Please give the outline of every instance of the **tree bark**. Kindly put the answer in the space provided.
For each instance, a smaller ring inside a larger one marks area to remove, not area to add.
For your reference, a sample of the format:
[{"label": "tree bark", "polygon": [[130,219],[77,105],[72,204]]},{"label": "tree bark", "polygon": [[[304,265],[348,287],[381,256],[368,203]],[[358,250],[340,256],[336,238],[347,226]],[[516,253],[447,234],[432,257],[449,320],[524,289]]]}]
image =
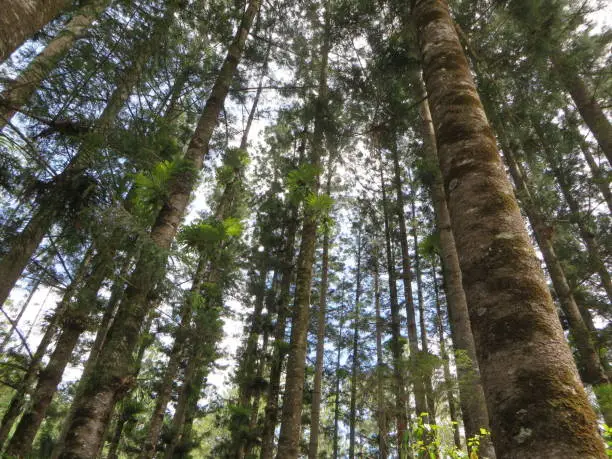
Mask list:
[{"label": "tree bark", "polygon": [[[280,434],[276,459],[294,459],[298,457],[301,432],[301,418],[308,330],[312,275],[318,223],[319,218],[315,209],[305,206],[301,241],[296,270],[296,287],[291,332],[290,347],[288,359],[292,364],[287,368]],[[314,126],[310,164],[316,168],[320,167],[323,150],[324,125],[327,114],[328,97],[327,76],[328,57],[331,45],[331,14],[326,8],[318,87],[318,97],[316,102]],[[319,194],[319,180],[318,175],[311,190],[314,195]]]},{"label": "tree bark", "polygon": [[342,284],[341,312],[339,320],[338,340],[336,352],[335,379],[335,388],[334,393],[335,397],[334,410],[334,425],[332,449],[333,451],[333,459],[338,459],[339,451],[339,433],[340,411],[340,375],[341,355],[343,347],[343,336],[344,314],[344,297],[345,289],[344,278]]},{"label": "tree bark", "polygon": [[0,9],[3,13],[0,17],[0,63],[4,62],[14,51],[52,20],[65,10],[69,8],[72,3],[72,0],[2,0],[0,3]]},{"label": "tree bark", "polygon": [[147,313],[146,297],[151,288],[163,278],[166,255],[183,217],[191,194],[197,182],[198,172],[208,154],[208,145],[237,67],[243,53],[247,37],[254,18],[259,8],[259,0],[252,0],[244,14],[201,116],[184,158],[186,169],[176,173],[169,184],[168,197],[158,215],[150,234],[152,246],[145,248],[132,275],[122,303],[86,389],[76,411],[61,457],[63,459],[88,458],[97,451],[114,404],[132,383],[130,376],[133,365],[129,358],[136,344],[142,322]]},{"label": "tree bark", "polygon": [[540,457],[545,458],[565,457],[569,458],[606,457],[597,429],[596,419],[582,386],[569,348],[566,342],[548,289],[527,233],[511,186],[502,167],[494,136],[488,123],[446,3],[442,0],[415,0],[412,6],[420,45],[426,86],[436,134],[440,162],[463,279],[489,413],[497,454],[504,458]]},{"label": "tree bark", "polygon": [[30,64],[24,69],[18,77],[6,85],[0,96],[0,131],[4,128],[15,113],[20,111],[30,99],[40,85],[49,75],[59,62],[68,52],[73,47],[74,43],[85,35],[91,25],[108,6],[111,0],[93,0],[86,2],[78,9],[59,34],[47,44],[42,52],[34,58]]}]

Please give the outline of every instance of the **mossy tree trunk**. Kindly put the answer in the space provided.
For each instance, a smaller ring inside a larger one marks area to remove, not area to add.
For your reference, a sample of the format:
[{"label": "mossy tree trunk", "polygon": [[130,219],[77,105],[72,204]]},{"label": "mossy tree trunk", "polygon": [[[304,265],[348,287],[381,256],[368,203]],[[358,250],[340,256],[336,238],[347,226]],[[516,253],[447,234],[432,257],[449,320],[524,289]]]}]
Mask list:
[{"label": "mossy tree trunk", "polygon": [[435,129],[440,163],[472,326],[497,455],[504,458],[605,457],[603,443],[597,429],[596,419],[580,381],[569,347],[566,342],[546,283],[522,220],[510,183],[503,170],[494,135],[488,123],[446,3],[442,0],[415,0],[411,6],[417,30],[429,103]]},{"label": "mossy tree trunk", "polygon": [[184,158],[185,168],[173,175],[168,191],[167,197],[150,232],[150,246],[144,248],[132,276],[116,318],[109,331],[107,339],[81,399],[75,401],[78,407],[60,458],[71,459],[92,457],[97,451],[114,405],[132,384],[133,362],[130,357],[136,345],[142,323],[148,312],[147,293],[163,279],[167,254],[185,212],[190,196],[196,185],[198,174],[208,153],[208,146],[235,72],[242,56],[249,31],[260,4],[259,0],[252,0],[245,11],[232,43],[214,84]]}]

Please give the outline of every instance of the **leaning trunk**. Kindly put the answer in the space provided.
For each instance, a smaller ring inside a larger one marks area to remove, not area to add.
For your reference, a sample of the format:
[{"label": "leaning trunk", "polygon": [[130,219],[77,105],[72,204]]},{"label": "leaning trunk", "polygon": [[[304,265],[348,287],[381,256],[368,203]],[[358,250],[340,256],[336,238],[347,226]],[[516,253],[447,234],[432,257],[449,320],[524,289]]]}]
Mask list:
[{"label": "leaning trunk", "polygon": [[202,114],[184,158],[185,166],[172,177],[165,202],[150,233],[150,246],[145,248],[132,275],[117,317],[109,331],[107,340],[81,399],[75,401],[77,408],[61,457],[67,459],[92,457],[97,451],[114,405],[132,384],[133,364],[129,357],[135,348],[142,323],[148,312],[146,297],[151,288],[163,279],[167,252],[175,236],[186,209],[191,194],[197,182],[198,172],[208,154],[208,145],[237,67],[242,55],[251,24],[259,8],[259,0],[252,0],[245,12]]},{"label": "leaning trunk", "polygon": [[605,457],[603,443],[599,435],[595,416],[581,383],[536,255],[532,247],[509,181],[504,172],[494,136],[488,123],[446,3],[442,0],[416,0],[413,4],[413,14],[420,43],[425,80],[436,136],[440,162],[463,279],[489,413],[497,452],[505,458]]},{"label": "leaning trunk", "polygon": [[54,39],[49,42],[41,53],[35,57],[25,70],[15,79],[6,85],[0,96],[0,131],[7,124],[15,113],[20,111],[24,105],[28,102],[36,90],[73,46],[75,42],[86,34],[90,26],[109,4],[111,0],[95,0],[90,2],[86,2],[76,13]]}]

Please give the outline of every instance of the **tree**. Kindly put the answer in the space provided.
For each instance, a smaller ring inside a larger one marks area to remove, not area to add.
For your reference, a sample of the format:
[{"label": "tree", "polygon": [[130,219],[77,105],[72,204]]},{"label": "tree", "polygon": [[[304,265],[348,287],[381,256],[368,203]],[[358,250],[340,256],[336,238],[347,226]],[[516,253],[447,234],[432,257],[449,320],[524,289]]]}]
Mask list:
[{"label": "tree", "polygon": [[[440,164],[463,276],[463,283],[468,304],[496,450],[509,457],[531,454],[546,456],[563,455],[604,457],[603,446],[598,436],[594,417],[557,319],[550,295],[532,249],[508,180],[500,166],[500,158],[446,4],[439,1],[414,1],[413,10],[422,57],[424,78],[436,133]],[[520,411],[525,404],[531,406],[529,419]],[[542,389],[536,398],[533,393],[533,385]],[[507,374],[508,361],[512,362],[512,375]],[[574,417],[571,427],[562,420]],[[503,373],[507,375],[502,382],[497,376]],[[440,62],[450,62],[452,66],[441,66]],[[469,220],[458,217],[469,213]],[[546,336],[546,347],[539,343]],[[579,435],[575,425],[580,423]]]}]

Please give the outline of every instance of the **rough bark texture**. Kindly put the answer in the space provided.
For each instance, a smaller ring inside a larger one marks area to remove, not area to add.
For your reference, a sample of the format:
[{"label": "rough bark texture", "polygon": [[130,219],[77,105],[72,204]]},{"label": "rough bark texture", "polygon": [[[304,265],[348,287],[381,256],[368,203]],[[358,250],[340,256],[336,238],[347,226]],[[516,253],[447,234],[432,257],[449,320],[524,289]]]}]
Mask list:
[{"label": "rough bark texture", "polygon": [[25,70],[14,80],[7,84],[0,95],[0,130],[2,130],[14,114],[19,111],[28,101],[42,82],[46,79],[57,64],[66,54],[78,39],[82,38],[96,18],[100,15],[109,4],[111,0],[93,0],[85,3],[68,22],[55,38],[49,42],[41,53],[35,57]]},{"label": "rough bark texture", "polygon": [[[313,208],[305,207],[301,241],[296,270],[296,286],[289,353],[288,360],[293,363],[287,368],[280,434],[276,459],[293,459],[298,457],[300,439],[305,368],[312,274],[319,217]],[[330,13],[326,11],[318,86],[318,94],[314,126],[310,164],[316,168],[320,167],[323,150],[323,133],[328,101],[327,70],[331,36]],[[318,176],[311,192],[316,195],[319,191]]]},{"label": "rough bark texture", "polygon": [[551,54],[552,67],[557,77],[565,87],[571,96],[582,118],[597,141],[609,162],[612,166],[612,125],[598,102],[583,80],[580,77],[572,66],[567,65],[565,56],[559,52]]},{"label": "rough bark texture", "polygon": [[[429,186],[435,214],[437,228],[439,232],[441,257],[444,279],[444,289],[446,294],[452,341],[455,350],[461,410],[465,429],[466,438],[471,438],[478,434],[481,427],[489,430],[489,418],[480,376],[465,294],[462,284],[462,277],[448,210],[444,188],[439,166],[434,126],[432,121],[423,81],[419,78],[416,83],[420,89],[419,97],[422,101],[418,106],[423,125],[423,152],[425,159],[429,164],[429,169],[433,171],[433,177]],[[494,459],[495,454],[491,441],[485,440],[480,449],[483,456]]]},{"label": "rough bark texture", "polygon": [[472,325],[497,454],[504,458],[586,458],[605,457],[603,443],[597,431],[596,419],[582,386],[569,348],[566,342],[548,289],[526,231],[510,184],[502,167],[495,140],[480,101],[446,3],[441,0],[416,0],[412,6],[420,45],[426,86],[436,135],[441,167]]},{"label": "rough bark texture", "polygon": [[254,18],[259,8],[259,0],[252,0],[244,14],[240,25],[213,87],[184,158],[185,164],[191,167],[175,174],[169,185],[168,196],[150,233],[152,246],[144,250],[132,275],[122,303],[86,389],[80,401],[61,455],[61,459],[89,458],[96,453],[115,402],[132,383],[133,365],[129,358],[135,348],[142,323],[147,313],[147,293],[163,278],[166,254],[182,220],[191,194],[197,182],[198,173],[208,153],[208,145],[237,67],[242,55],[248,34]]},{"label": "rough bark texture", "polygon": [[62,12],[71,6],[73,0],[0,0],[0,11],[2,11],[2,15],[0,15],[0,64],[7,58],[28,39],[32,37],[38,31]]},{"label": "rough bark texture", "polygon": [[[309,459],[317,459],[318,455],[318,450],[320,423],[320,412],[324,359],[324,348],[325,340],[328,281],[329,255],[329,248],[330,242],[329,231],[325,231],[323,238],[323,246],[321,273],[321,280],[319,294],[319,301],[317,319],[317,338],[312,402],[311,407],[311,417],[309,446],[308,455]],[[331,192],[331,181],[332,173],[330,169],[326,186],[326,192],[329,196]]]}]

